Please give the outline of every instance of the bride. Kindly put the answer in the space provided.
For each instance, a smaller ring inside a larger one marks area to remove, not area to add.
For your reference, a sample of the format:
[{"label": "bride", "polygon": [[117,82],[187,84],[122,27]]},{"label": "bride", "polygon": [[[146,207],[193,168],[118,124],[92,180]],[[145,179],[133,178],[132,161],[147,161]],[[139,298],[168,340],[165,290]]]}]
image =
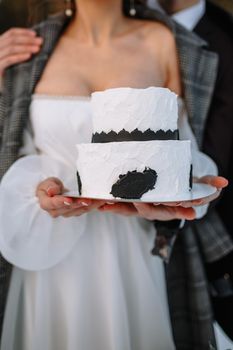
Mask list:
[{"label": "bride", "polygon": [[[74,145],[79,142],[89,142],[91,134],[90,94],[94,91],[117,87],[145,88],[149,86],[167,87],[181,96],[182,92],[175,44],[172,32],[160,22],[124,17],[122,10],[122,0],[76,0],[78,10],[62,31],[31,96],[30,108],[25,125],[22,129],[24,144],[17,152],[21,157],[11,165],[2,180],[0,187],[0,248],[3,255],[14,267],[12,273],[4,321],[1,350],[134,350],[175,349],[169,315],[163,263],[161,259],[150,254],[155,235],[153,220],[193,219],[198,215],[203,215],[203,207],[194,210],[193,205],[207,204],[212,198],[202,202],[190,202],[189,207],[141,204],[111,204],[91,199],[72,199],[63,195],[65,188],[74,189],[76,185],[74,181],[76,152]],[[216,171],[212,161],[196,151],[194,158],[199,162],[195,175],[199,177]],[[184,116],[181,122],[181,135],[195,141]],[[225,180],[211,176],[208,181],[220,188],[225,185]],[[49,40],[51,33],[46,33],[44,46]],[[133,5],[130,14],[135,14]]]}]

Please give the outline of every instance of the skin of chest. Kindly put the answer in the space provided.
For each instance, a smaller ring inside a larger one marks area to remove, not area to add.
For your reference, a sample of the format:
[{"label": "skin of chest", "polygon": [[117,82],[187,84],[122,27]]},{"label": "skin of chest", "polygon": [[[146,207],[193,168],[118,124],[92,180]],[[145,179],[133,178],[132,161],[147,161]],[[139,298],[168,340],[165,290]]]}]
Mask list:
[{"label": "skin of chest", "polygon": [[75,41],[69,37],[64,36],[59,42],[47,64],[41,79],[36,88],[36,93],[40,93],[70,95],[90,95],[91,92],[111,88],[128,86],[138,88],[145,88],[149,86],[165,86],[166,76],[166,68],[164,63],[160,54],[159,45],[155,43],[154,45],[141,34],[128,36],[99,45],[94,46],[86,43]]}]

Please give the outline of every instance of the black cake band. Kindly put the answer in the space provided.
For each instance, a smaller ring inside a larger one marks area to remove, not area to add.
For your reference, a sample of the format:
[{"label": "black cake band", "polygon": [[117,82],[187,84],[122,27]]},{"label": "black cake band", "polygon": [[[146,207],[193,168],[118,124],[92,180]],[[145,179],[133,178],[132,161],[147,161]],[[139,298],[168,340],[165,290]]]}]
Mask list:
[{"label": "black cake band", "polygon": [[136,141],[141,141],[162,140],[179,140],[179,132],[177,129],[173,131],[171,130],[166,131],[160,130],[159,129],[156,133],[150,129],[148,129],[144,132],[140,131],[136,129],[131,132],[129,132],[123,129],[118,133],[112,131],[108,133],[102,132],[93,134],[92,139],[92,143],[102,143],[115,142]]}]

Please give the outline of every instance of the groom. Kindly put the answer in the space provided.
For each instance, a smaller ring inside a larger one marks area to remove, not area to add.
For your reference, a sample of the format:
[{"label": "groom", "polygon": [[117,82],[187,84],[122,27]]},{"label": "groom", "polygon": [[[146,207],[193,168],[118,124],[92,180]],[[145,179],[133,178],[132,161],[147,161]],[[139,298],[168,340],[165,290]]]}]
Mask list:
[{"label": "groom", "polygon": [[[219,61],[218,72],[212,99],[208,114],[202,146],[204,152],[214,159],[219,168],[219,173],[229,179],[230,183],[228,187],[224,191],[223,195],[216,205],[216,210],[229,234],[233,239],[233,233],[232,208],[231,201],[233,197],[233,122],[233,104],[232,93],[233,71],[232,61],[233,59],[233,17],[208,1],[200,0],[157,0],[149,0],[151,6],[163,11],[165,10],[173,19],[191,31],[197,33],[200,37],[208,42],[209,49],[217,53],[219,57]],[[213,293],[212,301],[216,318],[229,337],[233,338],[233,252],[231,252],[224,257],[215,261],[211,261],[206,265],[206,269],[209,279],[212,281]]]}]

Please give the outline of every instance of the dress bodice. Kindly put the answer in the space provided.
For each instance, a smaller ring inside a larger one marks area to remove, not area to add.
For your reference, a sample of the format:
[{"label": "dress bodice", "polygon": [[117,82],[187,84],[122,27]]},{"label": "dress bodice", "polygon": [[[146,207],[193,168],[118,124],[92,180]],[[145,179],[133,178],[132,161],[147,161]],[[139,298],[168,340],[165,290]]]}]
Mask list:
[{"label": "dress bodice", "polygon": [[34,95],[32,101],[30,109],[30,119],[34,137],[34,143],[38,151],[41,153],[66,162],[70,166],[74,167],[76,158],[76,143],[91,142],[92,130],[92,124],[90,102],[90,97],[51,97],[40,95]]},{"label": "dress bodice", "polygon": [[[92,130],[92,120],[90,98],[49,97],[34,94],[30,108],[30,128],[33,134],[31,144],[38,150],[34,154],[29,150],[11,166],[1,181],[0,192],[0,248],[4,257],[14,265],[3,330],[1,350],[79,349],[140,350],[174,350],[174,346],[168,308],[163,262],[150,254],[156,233],[152,222],[133,216],[129,217],[96,211],[79,216],[53,218],[46,211],[41,209],[36,192],[38,184],[49,177],[54,176],[60,179],[66,188],[71,190],[77,188],[76,171],[76,143],[91,142]],[[191,133],[184,118],[181,124],[182,136],[190,138]],[[198,169],[198,164],[207,164],[198,158],[193,169]],[[214,172],[201,169],[205,174]],[[25,330],[23,338],[21,330]]]}]

